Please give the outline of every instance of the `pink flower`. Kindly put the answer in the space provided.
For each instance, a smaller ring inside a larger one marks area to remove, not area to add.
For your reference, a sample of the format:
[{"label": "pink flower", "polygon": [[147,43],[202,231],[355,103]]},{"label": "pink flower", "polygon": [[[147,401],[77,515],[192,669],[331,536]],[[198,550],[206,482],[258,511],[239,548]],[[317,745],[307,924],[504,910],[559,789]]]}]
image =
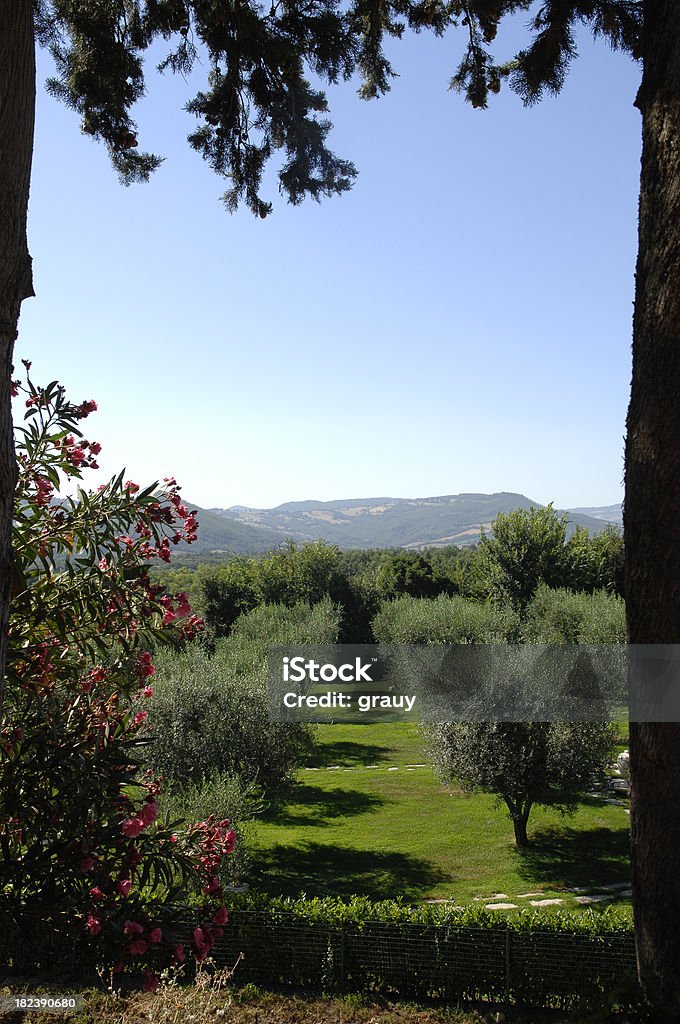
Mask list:
[{"label": "pink flower", "polygon": [[142,689],[142,696],[148,698],[152,697],[154,691],[152,686],[147,686]]},{"label": "pink flower", "polygon": [[182,944],[180,944],[175,947],[174,954],[175,957],[178,962],[184,962],[185,958],[184,948]]},{"label": "pink flower", "polygon": [[97,900],[102,899],[104,895],[101,889],[97,886],[90,889],[90,896],[93,900]]},{"label": "pink flower", "polygon": [[93,400],[85,400],[77,407],[74,414],[77,419],[85,418],[92,412],[97,410],[97,403]]},{"label": "pink flower", "polygon": [[138,939],[130,944],[129,949],[129,953],[133,956],[138,955],[142,955],[146,952],[148,948],[148,944],[144,939]]},{"label": "pink flower", "polygon": [[88,915],[85,927],[87,932],[92,936],[94,936],[100,933],[102,928],[101,921],[92,915]]},{"label": "pink flower", "polygon": [[143,990],[149,992],[154,992],[159,988],[160,980],[148,967],[144,974]]},{"label": "pink flower", "polygon": [[136,838],[142,830],[144,826],[144,822],[138,817],[131,817],[133,818],[128,818],[123,821],[121,827],[124,835],[129,838]]},{"label": "pink flower", "polygon": [[118,891],[122,896],[127,897],[129,893],[132,886],[132,881],[128,879],[123,879],[118,882],[117,887]]},{"label": "pink flower", "polygon": [[219,882],[216,876],[211,876],[203,890],[204,894],[208,895],[209,894],[216,891],[219,887]]},{"label": "pink flower", "polygon": [[195,951],[195,959],[200,962],[205,959],[208,954],[213,943],[212,939],[208,932],[200,926],[194,929],[193,936],[193,940]]},{"label": "pink flower", "polygon": [[132,721],[132,725],[135,726],[139,725],[145,721],[148,716],[148,711],[139,711],[133,716]]},{"label": "pink flower", "polygon": [[162,934],[160,928],[156,927],[149,934],[149,941],[155,944],[160,943],[162,939]]},{"label": "pink flower", "polygon": [[94,861],[92,857],[86,857],[81,860],[80,865],[80,869],[82,873],[86,873],[92,870],[94,866]]},{"label": "pink flower", "polygon": [[222,905],[218,910],[212,919],[214,924],[219,925],[225,925],[228,921],[228,913],[226,907]]},{"label": "pink flower", "polygon": [[144,653],[139,655],[139,661],[137,669],[140,679],[144,679],[148,676],[153,676],[156,671],[156,667],[152,663],[152,655],[146,651]]},{"label": "pink flower", "polygon": [[153,823],[156,819],[158,815],[158,807],[155,801],[145,804],[138,816],[145,827]]},{"label": "pink flower", "polygon": [[141,934],[143,931],[143,926],[137,922],[130,920],[126,920],[124,924],[123,933],[126,938],[136,934]]}]

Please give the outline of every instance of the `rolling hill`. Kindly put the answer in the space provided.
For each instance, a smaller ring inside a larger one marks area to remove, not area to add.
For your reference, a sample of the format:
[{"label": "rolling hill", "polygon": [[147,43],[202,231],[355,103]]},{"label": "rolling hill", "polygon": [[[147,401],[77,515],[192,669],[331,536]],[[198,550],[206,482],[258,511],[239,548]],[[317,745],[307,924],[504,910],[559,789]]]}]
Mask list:
[{"label": "rolling hill", "polygon": [[[395,547],[414,548],[452,544],[465,545],[478,542],[481,528],[488,530],[497,513],[541,505],[526,496],[509,491],[492,494],[468,493],[413,499],[385,497],[329,501],[325,502],[312,500],[285,503],[271,509],[257,509],[239,505],[224,509],[199,510],[199,538],[193,552],[217,550],[254,553],[275,547],[289,538],[300,542],[322,539],[344,548]],[[601,532],[620,512],[619,506],[604,506],[569,511],[570,523],[586,526],[592,533]]]}]

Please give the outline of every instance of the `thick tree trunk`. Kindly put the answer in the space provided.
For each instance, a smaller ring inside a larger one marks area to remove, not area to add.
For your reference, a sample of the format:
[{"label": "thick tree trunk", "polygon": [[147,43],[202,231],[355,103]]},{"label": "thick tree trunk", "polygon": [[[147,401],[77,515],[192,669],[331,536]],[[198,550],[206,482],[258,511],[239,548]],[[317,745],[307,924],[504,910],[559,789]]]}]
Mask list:
[{"label": "thick tree trunk", "polygon": [[[625,502],[626,592],[629,637],[632,644],[680,644],[680,3],[676,0],[647,0],[644,7],[643,78],[637,102],[642,114],[643,141],[631,399],[628,417]],[[680,1004],[680,724],[631,724],[632,828],[632,870],[635,923],[640,976],[648,998],[663,1005]]]},{"label": "thick tree trunk", "polygon": [[26,228],[33,140],[35,101],[35,49],[31,0],[0,0],[0,715],[3,699],[10,589],[13,500],[16,472],[11,415],[11,382],[13,350],[22,300],[33,294],[31,264],[27,243]]}]

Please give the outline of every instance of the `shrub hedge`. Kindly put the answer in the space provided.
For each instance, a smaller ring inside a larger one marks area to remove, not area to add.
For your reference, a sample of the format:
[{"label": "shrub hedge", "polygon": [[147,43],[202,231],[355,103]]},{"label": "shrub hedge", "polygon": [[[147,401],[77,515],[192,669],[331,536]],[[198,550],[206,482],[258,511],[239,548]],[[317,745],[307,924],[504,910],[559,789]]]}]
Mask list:
[{"label": "shrub hedge", "polygon": [[565,1009],[591,1007],[619,986],[627,984],[636,967],[631,914],[625,909],[543,912],[526,910],[503,916],[479,907],[458,907],[452,904],[410,906],[396,901],[373,902],[360,896],[346,902],[333,897],[321,899],[289,899],[246,894],[229,898],[230,923],[214,953],[218,962],[232,965],[240,958],[235,977],[237,983],[249,982],[265,986],[290,986],[326,992],[351,991],[370,992],[403,999],[459,1001],[486,1000]]}]

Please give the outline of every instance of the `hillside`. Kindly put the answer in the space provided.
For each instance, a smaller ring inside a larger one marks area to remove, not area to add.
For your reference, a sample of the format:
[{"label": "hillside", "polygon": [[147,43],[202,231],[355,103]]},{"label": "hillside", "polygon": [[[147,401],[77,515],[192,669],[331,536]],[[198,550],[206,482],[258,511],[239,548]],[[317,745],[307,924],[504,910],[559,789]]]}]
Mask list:
[{"label": "hillside", "polygon": [[[229,545],[220,539],[220,523],[227,530],[241,529],[247,531],[237,537],[240,543],[252,542],[271,546],[288,538],[303,542],[320,538],[344,548],[397,547],[414,548],[452,544],[467,545],[478,541],[481,528],[488,530],[497,513],[540,505],[523,495],[509,492],[491,494],[467,493],[413,499],[384,497],[346,500],[288,502],[271,509],[259,509],[240,506],[203,512],[199,519],[203,527],[199,533],[200,543],[213,550],[204,531],[207,525],[212,539],[226,549]],[[587,511],[575,510],[569,513],[570,521],[587,527],[593,534],[607,527],[605,509],[615,510],[619,506],[607,506]],[[235,550],[264,550],[261,548],[231,548]]]},{"label": "hillside", "polygon": [[187,552],[194,556],[209,552],[215,552],[233,554],[255,554],[268,551],[281,543],[284,538],[280,534],[263,527],[242,522],[200,507],[184,499],[188,507],[197,511],[199,527],[197,541],[190,546],[182,542],[176,547],[178,552]]},{"label": "hillside", "polygon": [[613,505],[592,507],[578,507],[571,510],[571,512],[588,516],[607,522],[613,523],[619,526],[623,526],[623,512],[621,503]]}]

